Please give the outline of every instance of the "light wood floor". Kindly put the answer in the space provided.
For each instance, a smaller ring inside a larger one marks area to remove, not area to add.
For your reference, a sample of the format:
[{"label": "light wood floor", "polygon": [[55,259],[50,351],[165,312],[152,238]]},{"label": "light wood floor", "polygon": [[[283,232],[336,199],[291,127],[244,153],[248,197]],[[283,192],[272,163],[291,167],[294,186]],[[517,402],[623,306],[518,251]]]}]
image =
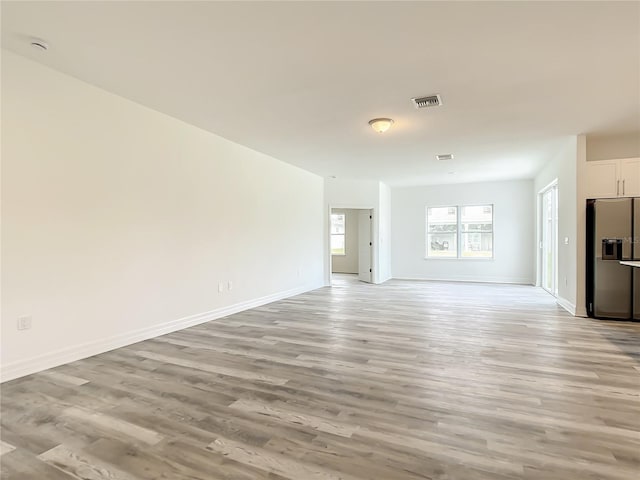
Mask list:
[{"label": "light wood floor", "polygon": [[336,285],[3,384],[2,389],[2,479],[216,480],[283,479],[299,480],[508,479],[580,480],[640,478],[640,324],[571,318],[545,293],[532,287],[424,282],[391,281],[377,287],[343,279]]}]

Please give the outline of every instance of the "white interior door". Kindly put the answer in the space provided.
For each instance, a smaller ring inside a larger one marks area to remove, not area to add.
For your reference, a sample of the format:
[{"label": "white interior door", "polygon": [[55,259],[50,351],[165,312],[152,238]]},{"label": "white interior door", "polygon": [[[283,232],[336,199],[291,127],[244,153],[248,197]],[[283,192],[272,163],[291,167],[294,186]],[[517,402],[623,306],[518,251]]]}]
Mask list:
[{"label": "white interior door", "polygon": [[359,254],[358,271],[358,279],[361,281],[372,283],[372,244],[372,215],[371,210],[363,210],[359,212],[358,219],[358,250]]},{"label": "white interior door", "polygon": [[541,251],[541,286],[550,293],[556,297],[558,293],[557,276],[557,255],[558,245],[557,228],[558,216],[557,185],[552,185],[541,194],[541,239],[540,243]]}]

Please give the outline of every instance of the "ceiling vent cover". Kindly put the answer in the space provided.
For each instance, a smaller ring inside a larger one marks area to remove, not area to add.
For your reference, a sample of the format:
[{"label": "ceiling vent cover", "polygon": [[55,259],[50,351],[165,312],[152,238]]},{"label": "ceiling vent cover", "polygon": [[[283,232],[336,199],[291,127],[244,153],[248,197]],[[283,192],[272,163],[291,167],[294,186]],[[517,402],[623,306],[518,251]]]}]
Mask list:
[{"label": "ceiling vent cover", "polygon": [[440,161],[451,160],[454,158],[452,154],[442,154],[440,155],[436,155],[436,159]]},{"label": "ceiling vent cover", "polygon": [[433,95],[413,98],[411,99],[415,107],[418,109],[430,107],[441,106],[442,102],[441,98],[439,94]]}]

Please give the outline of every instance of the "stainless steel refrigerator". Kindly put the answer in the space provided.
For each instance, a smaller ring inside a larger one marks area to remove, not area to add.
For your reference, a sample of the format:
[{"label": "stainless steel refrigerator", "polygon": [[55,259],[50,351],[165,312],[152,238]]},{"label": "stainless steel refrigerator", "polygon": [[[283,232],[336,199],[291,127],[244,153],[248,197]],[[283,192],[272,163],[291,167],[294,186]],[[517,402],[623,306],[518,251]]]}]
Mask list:
[{"label": "stainless steel refrigerator", "polygon": [[621,265],[620,260],[633,260],[640,261],[640,245],[637,241],[640,236],[640,198],[587,199],[586,292],[587,310],[589,317],[611,319],[640,320],[640,268]]}]

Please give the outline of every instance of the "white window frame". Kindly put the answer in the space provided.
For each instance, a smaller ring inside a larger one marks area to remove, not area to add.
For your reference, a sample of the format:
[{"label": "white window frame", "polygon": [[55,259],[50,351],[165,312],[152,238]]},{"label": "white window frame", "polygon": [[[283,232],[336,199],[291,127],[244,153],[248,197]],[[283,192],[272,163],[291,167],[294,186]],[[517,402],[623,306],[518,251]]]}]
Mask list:
[{"label": "white window frame", "polygon": [[[330,215],[332,218],[334,215],[339,216],[337,215],[344,217],[344,233],[336,233],[330,232],[330,241],[335,236],[342,236],[344,244],[344,253],[333,253],[333,250],[330,245],[331,256],[346,256],[347,252],[346,238],[347,230],[346,226],[347,222],[346,213],[342,212],[335,212]],[[332,223],[330,222],[330,228]]]},{"label": "white window frame", "polygon": [[[446,205],[429,205],[425,207],[424,219],[425,221],[425,259],[430,260],[472,260],[489,261],[494,260],[495,252],[494,239],[495,241],[495,204],[485,204]],[[483,257],[474,257],[462,256],[462,252],[463,246],[462,242],[464,232],[462,230],[462,209],[465,207],[491,207],[491,232],[480,232],[483,233],[491,233],[491,256]],[[456,208],[456,256],[449,256],[451,257],[429,255],[429,208]]]}]

